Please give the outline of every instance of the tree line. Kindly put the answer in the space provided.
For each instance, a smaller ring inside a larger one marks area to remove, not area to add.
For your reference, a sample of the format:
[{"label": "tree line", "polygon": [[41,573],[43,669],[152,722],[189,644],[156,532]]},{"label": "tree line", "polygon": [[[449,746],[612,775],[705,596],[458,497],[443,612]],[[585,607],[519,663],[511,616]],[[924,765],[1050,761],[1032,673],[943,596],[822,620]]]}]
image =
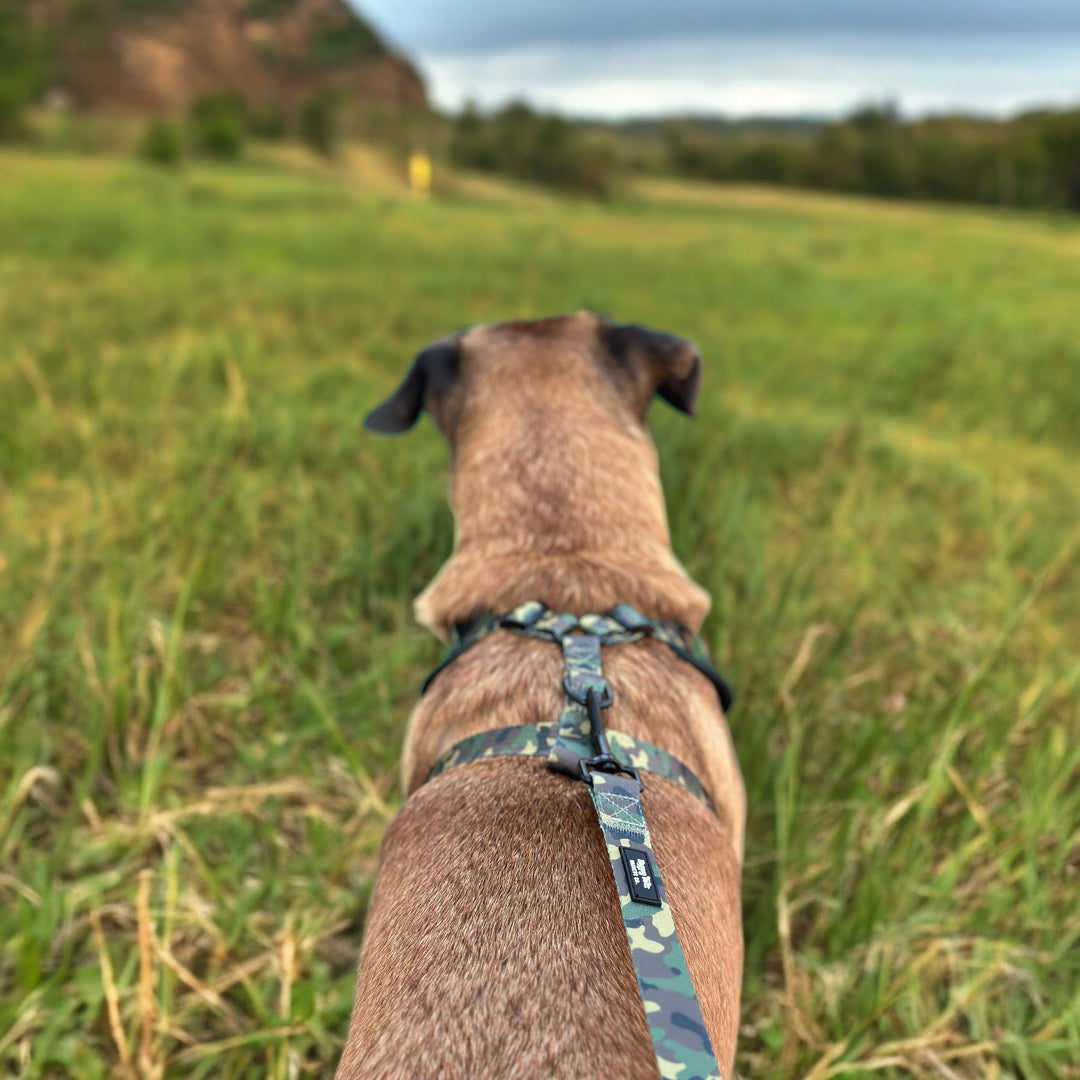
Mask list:
[{"label": "tree line", "polygon": [[684,176],[719,181],[758,182],[887,197],[971,202],[1012,206],[1080,210],[1080,109],[1065,111],[1037,110],[1003,121],[956,115],[904,121],[891,107],[865,107],[839,122],[824,124],[812,132],[745,130],[730,135],[687,122],[667,124],[664,133],[665,153],[670,170]]},{"label": "tree line", "polygon": [[719,182],[760,183],[895,198],[972,202],[1008,206],[1080,210],[1080,109],[1032,111],[1005,121],[956,115],[904,121],[893,106],[867,106],[836,122],[742,122],[690,119],[608,125],[574,123],[515,104],[485,116],[468,106],[452,121],[451,158],[460,165],[508,174],[584,193],[605,194],[615,187],[621,174],[648,173]]}]

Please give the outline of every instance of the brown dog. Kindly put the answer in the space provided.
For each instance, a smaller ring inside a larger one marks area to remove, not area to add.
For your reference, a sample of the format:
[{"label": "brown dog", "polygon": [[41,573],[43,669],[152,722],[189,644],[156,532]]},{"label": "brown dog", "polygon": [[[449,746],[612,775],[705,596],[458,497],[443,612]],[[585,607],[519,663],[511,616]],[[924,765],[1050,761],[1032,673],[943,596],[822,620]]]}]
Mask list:
[{"label": "brown dog", "polygon": [[[500,631],[484,639],[439,675],[412,715],[404,750],[405,804],[386,834],[362,950],[353,1014],[338,1080],[366,1078],[656,1078],[657,1070],[605,848],[586,785],[546,770],[543,759],[507,757],[471,762],[423,783],[437,758],[459,740],[481,730],[558,719],[562,701],[562,658],[552,645]],[[439,342],[420,353],[398,391],[367,419],[374,431],[404,431],[427,409],[450,443],[457,536],[454,554],[416,604],[419,620],[441,636],[481,612],[503,613],[530,598],[575,614],[610,611],[618,602],[697,630],[709,601],[670,552],[656,453],[644,416],[654,393],[691,414],[702,366],[694,346],[674,337],[581,313],[570,317],[479,327]],[[643,801],[660,870],[711,1041],[725,1078],[730,1078],[737,1031],[742,952],[739,890],[745,807],[741,778],[714,687],[657,641],[645,640],[604,650],[604,670],[615,694],[604,725],[666,748],[694,770],[715,802],[717,815],[669,779],[645,773]]]}]

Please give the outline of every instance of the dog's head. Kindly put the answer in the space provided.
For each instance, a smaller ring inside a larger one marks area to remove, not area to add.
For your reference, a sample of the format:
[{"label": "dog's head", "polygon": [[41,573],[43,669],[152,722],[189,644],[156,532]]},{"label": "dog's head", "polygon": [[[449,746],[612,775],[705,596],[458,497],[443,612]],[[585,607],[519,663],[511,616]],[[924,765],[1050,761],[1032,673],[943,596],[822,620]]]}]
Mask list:
[{"label": "dog's head", "polygon": [[[708,603],[696,587],[691,601],[661,603],[644,582],[660,582],[673,568],[685,583],[686,576],[670,554],[655,451],[646,423],[648,405],[656,396],[692,416],[702,373],[701,355],[690,341],[636,325],[620,325],[587,312],[572,316],[477,327],[437,341],[420,352],[397,390],[365,418],[367,429],[389,435],[408,431],[426,410],[449,442],[453,463],[453,506],[457,521],[457,551],[418,606],[422,620],[439,631],[479,606],[496,610],[532,597],[564,609],[598,609],[621,601],[648,603],[650,613],[667,613],[695,626]],[[605,573],[612,584],[601,587]]]},{"label": "dog's head", "polygon": [[624,409],[642,425],[649,402],[657,395],[687,415],[693,415],[703,365],[696,346],[685,339],[634,324],[620,325],[602,317],[580,312],[573,316],[478,327],[440,339],[420,352],[397,390],[365,418],[365,427],[380,434],[401,434],[414,426],[423,410],[428,412],[453,448],[460,425],[471,414],[490,412],[493,406],[522,404],[531,389],[550,392],[552,377],[561,379],[566,389],[575,384],[579,392],[603,399],[610,409],[610,390],[617,391]]}]

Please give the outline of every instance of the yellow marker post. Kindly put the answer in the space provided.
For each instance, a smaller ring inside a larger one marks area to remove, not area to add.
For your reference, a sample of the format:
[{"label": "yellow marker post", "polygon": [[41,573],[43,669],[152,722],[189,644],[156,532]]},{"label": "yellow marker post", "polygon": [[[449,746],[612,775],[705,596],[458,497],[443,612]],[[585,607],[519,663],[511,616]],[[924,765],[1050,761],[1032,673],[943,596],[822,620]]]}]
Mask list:
[{"label": "yellow marker post", "polygon": [[409,156],[408,170],[410,187],[414,194],[424,197],[430,195],[432,179],[432,165],[429,156],[422,152],[414,152]]}]

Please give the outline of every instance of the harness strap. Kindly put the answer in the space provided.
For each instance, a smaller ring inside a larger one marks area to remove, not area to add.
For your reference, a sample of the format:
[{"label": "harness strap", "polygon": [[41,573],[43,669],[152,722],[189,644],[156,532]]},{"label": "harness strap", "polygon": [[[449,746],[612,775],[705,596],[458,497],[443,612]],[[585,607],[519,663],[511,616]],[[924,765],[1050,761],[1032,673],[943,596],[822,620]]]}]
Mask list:
[{"label": "harness strap", "polygon": [[456,633],[449,655],[425,682],[425,689],[440,671],[483,637],[500,628],[560,644],[564,660],[564,702],[559,721],[486,731],[460,741],[438,760],[427,779],[468,761],[504,755],[546,756],[548,768],[586,782],[610,860],[630,952],[660,1077],[681,1080],[722,1080],[657,868],[641,799],[639,768],[671,778],[712,808],[708,795],[693,772],[666,751],[621,733],[604,730],[601,712],[612,703],[612,691],[602,672],[601,645],[635,641],[647,633],[668,645],[680,656],[712,677],[726,710],[732,697],[723,679],[688,647],[679,627],[645,618],[627,605],[620,605],[609,615],[576,616],[552,612],[539,602],[528,602],[505,616],[487,616]]},{"label": "harness strap", "polygon": [[486,614],[464,624],[451,627],[451,647],[438,665],[430,672],[422,685],[421,694],[426,693],[435,678],[475,644],[498,629],[508,629],[522,635],[558,643],[562,635],[576,629],[598,636],[603,644],[629,643],[647,635],[666,645],[678,656],[706,676],[714,685],[724,712],[728,713],[735,699],[729,684],[710,662],[700,635],[693,635],[689,641],[682,627],[674,621],[652,619],[642,615],[629,605],[619,604],[607,615],[591,614],[579,617],[552,611],[539,601],[527,601],[505,615]]},{"label": "harness strap", "polygon": [[[501,756],[535,756],[550,759],[560,732],[558,722],[541,723],[487,730],[462,739],[440,757],[428,775],[428,781],[461,764]],[[634,769],[662,776],[680,785],[712,811],[714,806],[708,793],[692,770],[669,752],[619,731],[604,730],[612,754],[624,771]],[[574,756],[574,769],[569,774],[580,780],[579,762],[592,754],[592,747],[587,734],[573,741],[570,747]]]}]

